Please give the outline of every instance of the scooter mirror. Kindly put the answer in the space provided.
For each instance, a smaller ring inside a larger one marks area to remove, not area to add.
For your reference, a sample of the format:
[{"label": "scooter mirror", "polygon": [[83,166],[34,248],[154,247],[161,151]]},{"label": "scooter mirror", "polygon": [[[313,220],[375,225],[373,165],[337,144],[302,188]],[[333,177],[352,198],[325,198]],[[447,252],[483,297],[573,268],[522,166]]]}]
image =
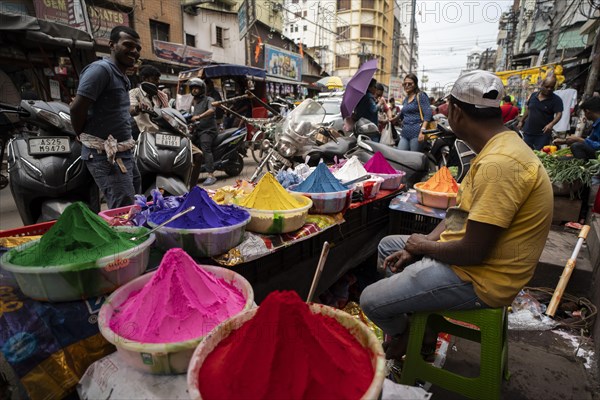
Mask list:
[{"label": "scooter mirror", "polygon": [[154,96],[158,94],[158,89],[156,85],[152,83],[148,82],[142,82],[141,85],[142,90],[146,93],[152,96]]}]

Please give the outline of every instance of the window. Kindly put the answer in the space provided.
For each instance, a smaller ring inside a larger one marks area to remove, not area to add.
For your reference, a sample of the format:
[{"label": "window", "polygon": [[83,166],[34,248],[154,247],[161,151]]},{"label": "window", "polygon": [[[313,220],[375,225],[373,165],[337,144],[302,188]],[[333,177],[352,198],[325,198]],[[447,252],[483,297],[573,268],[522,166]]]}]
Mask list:
[{"label": "window", "polygon": [[307,31],[308,29],[307,25],[304,25],[303,27],[303,31]]},{"label": "window", "polygon": [[169,24],[163,23],[158,21],[150,20],[150,26],[151,38],[154,40],[169,41]]},{"label": "window", "polygon": [[189,46],[196,47],[195,35],[187,34],[186,32],[185,37],[185,44]]},{"label": "window", "polygon": [[290,24],[290,32],[293,32],[294,30],[294,24]]},{"label": "window", "polygon": [[298,32],[298,25],[296,25],[294,31],[294,32]]},{"label": "window", "polygon": [[293,5],[294,4],[298,4],[299,2],[299,0],[292,0]]},{"label": "window", "polygon": [[300,18],[302,17],[302,13],[301,12],[297,12],[294,14],[296,18]]},{"label": "window", "polygon": [[351,8],[351,0],[337,0],[337,7],[338,11],[346,10],[350,10]]},{"label": "window", "polygon": [[307,10],[304,10],[303,13],[303,17],[307,17]]},{"label": "window", "polygon": [[338,40],[345,40],[350,39],[350,26],[338,26],[337,29]]},{"label": "window", "polygon": [[361,25],[360,34],[361,37],[369,38],[373,38],[374,36],[375,27],[372,25]]},{"label": "window", "polygon": [[223,28],[218,26],[216,28],[215,35],[216,33],[215,40],[216,46],[220,47],[224,47],[223,44]]},{"label": "window", "polygon": [[349,57],[345,56],[336,56],[336,68],[348,68],[349,66]]},{"label": "window", "polygon": [[361,0],[361,7],[364,9],[375,9],[375,0]]}]

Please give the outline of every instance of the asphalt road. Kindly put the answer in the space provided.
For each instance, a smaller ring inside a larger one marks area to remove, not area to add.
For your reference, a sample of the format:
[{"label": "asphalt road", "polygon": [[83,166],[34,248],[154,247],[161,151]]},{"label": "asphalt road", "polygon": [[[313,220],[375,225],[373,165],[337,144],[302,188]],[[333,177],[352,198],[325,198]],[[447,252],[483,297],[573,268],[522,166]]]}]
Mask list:
[{"label": "asphalt road", "polygon": [[[8,186],[4,189],[0,190],[0,230],[3,230],[17,228],[23,226],[22,221],[18,213],[17,208],[9,187]],[[253,173],[256,167],[256,162],[250,157],[246,157],[244,160],[245,165],[244,169],[240,175],[232,178],[228,177],[225,173],[221,172],[216,173],[218,180],[216,184],[209,187],[211,189],[234,184],[237,179],[244,179],[249,180]],[[207,175],[202,174],[199,181],[200,185]],[[102,203],[102,210],[106,209],[106,204]],[[3,167],[3,173],[6,171]]]}]

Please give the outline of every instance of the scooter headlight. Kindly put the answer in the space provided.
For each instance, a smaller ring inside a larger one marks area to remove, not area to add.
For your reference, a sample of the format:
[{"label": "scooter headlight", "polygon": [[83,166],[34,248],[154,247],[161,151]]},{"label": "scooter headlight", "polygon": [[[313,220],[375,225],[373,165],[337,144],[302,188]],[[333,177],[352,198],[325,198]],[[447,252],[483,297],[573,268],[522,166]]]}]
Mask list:
[{"label": "scooter headlight", "polygon": [[288,158],[294,155],[296,151],[294,147],[293,147],[289,144],[282,142],[279,146],[278,150],[284,157]]},{"label": "scooter headlight", "polygon": [[62,111],[58,113],[66,130],[69,130],[70,132],[74,132],[74,130],[71,123],[71,119],[69,114]]},{"label": "scooter headlight", "polygon": [[62,120],[60,116],[52,112],[42,109],[35,107],[34,108],[34,109],[39,117],[45,121],[58,128],[63,128],[63,124]]},{"label": "scooter headlight", "polygon": [[169,123],[169,125],[179,132],[179,133],[183,135],[187,135],[188,134],[188,130],[187,125],[175,117],[171,115],[163,110],[162,110],[161,114],[162,114],[163,119]]}]

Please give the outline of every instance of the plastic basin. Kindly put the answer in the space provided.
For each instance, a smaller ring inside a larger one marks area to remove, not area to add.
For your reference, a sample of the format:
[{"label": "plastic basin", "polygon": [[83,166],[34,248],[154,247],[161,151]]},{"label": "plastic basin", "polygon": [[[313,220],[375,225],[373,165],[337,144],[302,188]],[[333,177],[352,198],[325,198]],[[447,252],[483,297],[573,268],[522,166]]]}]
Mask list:
[{"label": "plastic basin", "polygon": [[445,209],[452,207],[456,205],[456,201],[457,193],[451,193],[435,192],[421,188],[426,182],[419,182],[414,185],[414,187],[417,193],[417,199],[420,204],[434,208]]},{"label": "plastic basin", "polygon": [[[377,399],[380,395],[385,377],[385,357],[380,343],[374,334],[360,321],[346,313],[328,306],[317,304],[310,304],[311,311],[316,314],[322,314],[334,318],[354,336],[362,346],[368,349],[371,355],[372,368],[375,372],[371,384],[360,399]],[[226,338],[234,331],[238,329],[245,323],[254,317],[258,309],[254,308],[239,314],[225,321],[214,329],[207,335],[194,352],[190,362],[187,377],[188,392],[191,399],[196,400],[202,399],[199,387],[199,372],[203,363],[211,352],[219,345],[220,341]],[[226,385],[227,381],[217,383]],[[240,397],[244,397],[244,393],[240,393]],[[234,375],[230,379],[237,379]]]},{"label": "plastic basin", "polygon": [[[80,300],[109,293],[143,274],[146,269],[149,258],[150,246],[155,240],[154,234],[150,234],[144,242],[128,250],[104,257],[86,264],[74,264],[55,266],[19,266],[11,263],[11,253],[7,252],[0,259],[0,265],[5,269],[13,273],[21,291],[27,296],[35,300],[55,302]],[[141,229],[137,227],[113,227],[116,231],[136,232]],[[37,243],[38,240],[21,245],[15,249],[22,250]]]},{"label": "plastic basin", "polygon": [[403,177],[407,174],[403,171],[397,170],[397,174],[391,174],[371,173],[371,175],[383,178],[385,180],[381,184],[381,189],[386,190],[395,190],[399,188],[402,182]]},{"label": "plastic basin", "polygon": [[298,229],[304,225],[309,211],[313,204],[311,199],[300,194],[290,194],[304,205],[300,208],[288,210],[264,210],[249,208],[245,208],[251,214],[251,220],[247,227],[248,231],[267,234],[276,234],[292,232]]},{"label": "plastic basin", "polygon": [[[210,257],[222,254],[241,243],[247,226],[251,220],[249,216],[246,220],[234,225],[224,227],[203,229],[187,229],[167,227],[162,227],[155,231],[157,239],[157,247],[162,250],[166,251],[172,248],[183,248],[191,257]],[[147,223],[152,229],[158,225],[148,219]]]},{"label": "plastic basin", "polygon": [[[199,332],[196,338],[185,341],[173,343],[143,343],[122,337],[111,329],[109,323],[116,309],[122,305],[132,292],[141,290],[145,284],[149,282],[156,270],[134,280],[115,291],[105,302],[102,306],[99,313],[98,324],[101,333],[107,341],[116,346],[117,350],[128,365],[141,371],[153,374],[181,374],[187,371],[188,365],[194,351],[198,345],[209,332],[203,332],[203,326],[198,327]],[[254,295],[252,287],[247,280],[240,275],[225,268],[203,265],[201,267],[217,276],[226,280],[241,291],[246,300],[243,311],[254,307]]]},{"label": "plastic basin", "polygon": [[300,194],[311,199],[314,205],[309,209],[309,213],[314,214],[331,214],[340,212],[347,208],[351,204],[353,188],[348,189],[336,192],[320,193],[307,193],[294,191],[293,187],[289,187],[293,192]]}]

